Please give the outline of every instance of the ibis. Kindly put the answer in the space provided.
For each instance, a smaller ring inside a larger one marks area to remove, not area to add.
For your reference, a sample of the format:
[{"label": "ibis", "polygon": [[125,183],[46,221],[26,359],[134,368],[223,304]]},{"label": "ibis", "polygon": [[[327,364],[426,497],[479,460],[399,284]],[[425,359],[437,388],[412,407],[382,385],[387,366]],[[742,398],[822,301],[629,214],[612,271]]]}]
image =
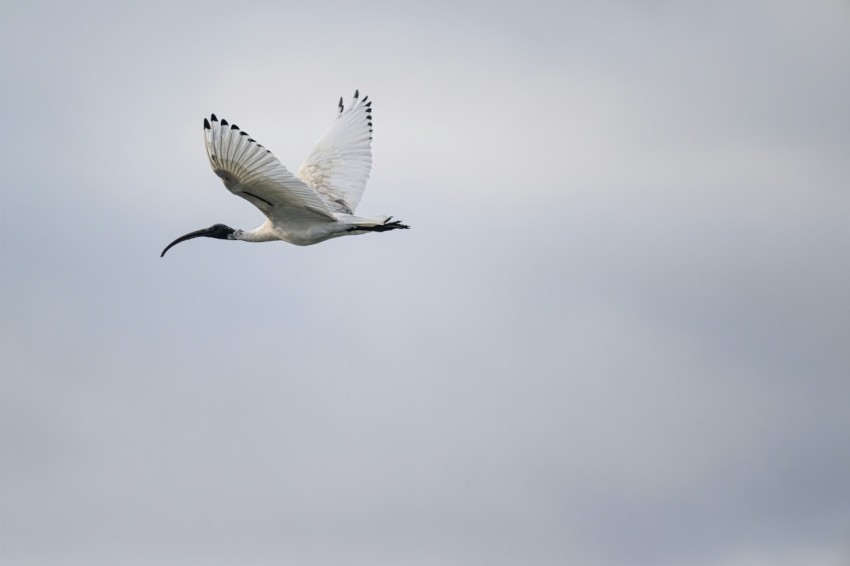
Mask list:
[{"label": "ibis", "polygon": [[206,151],[213,170],[229,191],[256,206],[267,218],[260,226],[252,230],[235,229],[223,224],[218,224],[183,235],[172,242],[162,251],[161,258],[172,247],[181,242],[200,237],[251,242],[283,241],[300,246],[312,245],[336,237],[410,228],[389,216],[360,217],[354,213],[361,199],[372,167],[372,102],[355,91],[352,102],[346,108],[341,97],[333,124],[319,140],[298,171],[297,176],[292,174],[273,154],[236,125],[212,115],[203,122]]}]

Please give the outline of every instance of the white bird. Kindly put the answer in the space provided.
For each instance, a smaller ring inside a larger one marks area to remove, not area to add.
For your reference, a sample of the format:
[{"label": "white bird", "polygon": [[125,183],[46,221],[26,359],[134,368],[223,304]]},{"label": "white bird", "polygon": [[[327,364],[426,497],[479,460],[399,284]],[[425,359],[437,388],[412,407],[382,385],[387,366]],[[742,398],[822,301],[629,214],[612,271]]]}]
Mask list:
[{"label": "white bird", "polygon": [[362,196],[372,165],[371,141],[372,137],[371,101],[359,100],[359,91],[355,91],[352,103],[346,110],[340,97],[338,114],[333,125],[320,139],[294,177],[275,156],[238,127],[212,114],[209,120],[204,118],[204,131],[207,153],[214,172],[221,178],[228,190],[254,204],[268,219],[256,229],[247,231],[218,224],[178,237],[162,251],[161,258],[173,246],[180,242],[199,237],[258,242],[281,240],[297,245],[312,245],[335,237],[410,228],[389,216],[359,217],[354,212]]}]

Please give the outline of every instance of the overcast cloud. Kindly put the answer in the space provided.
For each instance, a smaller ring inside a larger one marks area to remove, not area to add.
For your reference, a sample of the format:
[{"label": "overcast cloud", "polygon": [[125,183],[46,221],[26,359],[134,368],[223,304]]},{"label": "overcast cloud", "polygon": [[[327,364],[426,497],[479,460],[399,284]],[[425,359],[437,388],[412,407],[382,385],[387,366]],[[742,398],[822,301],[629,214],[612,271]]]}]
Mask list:
[{"label": "overcast cloud", "polygon": [[[590,2],[219,2],[5,2],[0,5],[2,264],[0,283],[0,563],[29,565],[629,565],[850,565],[850,14],[846,1]],[[218,222],[249,230],[262,222],[259,212],[227,192],[210,170],[202,145],[201,120],[210,111],[239,123],[294,170],[332,120],[338,98],[357,89],[375,101],[374,169],[359,213],[393,215],[412,225],[410,231],[340,239],[311,247],[196,240],[158,258],[163,246],[180,234]]]}]

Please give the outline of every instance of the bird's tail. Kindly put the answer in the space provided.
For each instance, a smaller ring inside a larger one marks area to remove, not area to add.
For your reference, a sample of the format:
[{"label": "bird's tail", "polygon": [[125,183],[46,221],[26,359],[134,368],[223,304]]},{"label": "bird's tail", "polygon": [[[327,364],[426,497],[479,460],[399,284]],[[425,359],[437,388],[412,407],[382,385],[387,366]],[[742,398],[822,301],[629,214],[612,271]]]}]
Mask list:
[{"label": "bird's tail", "polygon": [[334,216],[336,216],[339,221],[350,226],[362,226],[371,227],[381,225],[392,217],[386,216],[381,216],[365,218],[343,213],[335,213]]},{"label": "bird's tail", "polygon": [[348,226],[348,230],[352,232],[386,231],[396,229],[407,229],[410,227],[397,220],[393,221],[391,216],[382,216],[365,218],[347,214],[339,213],[334,214],[340,222]]}]

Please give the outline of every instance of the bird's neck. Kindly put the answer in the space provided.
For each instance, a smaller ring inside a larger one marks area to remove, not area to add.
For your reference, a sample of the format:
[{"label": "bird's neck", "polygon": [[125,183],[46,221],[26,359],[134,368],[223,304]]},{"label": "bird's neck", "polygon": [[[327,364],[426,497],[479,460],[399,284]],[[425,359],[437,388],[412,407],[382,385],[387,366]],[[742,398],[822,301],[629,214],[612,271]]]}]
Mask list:
[{"label": "bird's neck", "polygon": [[271,225],[268,221],[254,230],[241,230],[236,232],[234,239],[249,242],[264,242],[277,240],[281,239],[272,229]]}]

